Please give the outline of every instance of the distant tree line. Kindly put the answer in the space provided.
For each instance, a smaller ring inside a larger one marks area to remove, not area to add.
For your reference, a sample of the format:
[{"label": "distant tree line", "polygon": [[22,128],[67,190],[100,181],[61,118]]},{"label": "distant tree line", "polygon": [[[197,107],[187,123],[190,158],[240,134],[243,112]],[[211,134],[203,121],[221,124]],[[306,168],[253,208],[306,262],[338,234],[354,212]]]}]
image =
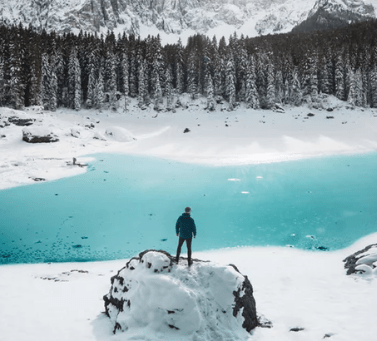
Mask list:
[{"label": "distant tree line", "polygon": [[193,99],[204,95],[207,99],[207,109],[212,110],[217,102],[226,100],[230,110],[241,102],[254,109],[268,109],[279,103],[299,106],[304,103],[315,103],[320,101],[321,94],[331,94],[353,105],[365,107],[377,107],[377,20],[350,25],[345,28],[307,33],[292,33],[251,38],[232,34],[226,42],[224,36],[219,40],[201,35],[190,36],[185,47],[179,42],[162,46],[159,36],[144,39],[126,34],[115,36],[111,31],[104,35],[73,34],[37,33],[30,28],[0,26],[0,105],[20,109],[26,106],[43,105],[45,109],[55,111],[59,106],[73,109],[111,107],[121,100],[127,101],[129,97],[136,98],[140,106],[152,104],[157,108],[171,109],[176,98],[183,93],[188,93]]}]

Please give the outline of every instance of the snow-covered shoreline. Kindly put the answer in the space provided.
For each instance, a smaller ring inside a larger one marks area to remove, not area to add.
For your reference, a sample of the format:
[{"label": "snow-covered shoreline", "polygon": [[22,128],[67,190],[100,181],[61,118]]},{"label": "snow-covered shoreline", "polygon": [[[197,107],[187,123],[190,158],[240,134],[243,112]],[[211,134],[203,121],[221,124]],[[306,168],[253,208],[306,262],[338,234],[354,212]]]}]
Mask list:
[{"label": "snow-covered shoreline", "polygon": [[[86,168],[71,165],[74,156],[80,164],[93,160],[82,156],[100,153],[122,153],[171,159],[184,162],[212,165],[230,165],[277,162],[328,155],[364,153],[377,150],[377,110],[371,109],[353,108],[331,96],[327,100],[327,105],[332,111],[301,107],[286,108],[285,113],[263,110],[252,110],[241,107],[234,111],[221,110],[220,105],[214,113],[205,111],[205,98],[177,109],[175,113],[171,112],[157,112],[150,108],[140,111],[135,102],[131,103],[127,112],[83,110],[78,112],[62,109],[54,113],[38,110],[18,111],[6,108],[0,108],[1,121],[13,116],[36,120],[28,129],[43,129],[52,132],[59,138],[58,142],[33,144],[22,141],[22,131],[26,128],[12,124],[0,129],[0,190],[26,184],[34,183],[33,178],[44,179],[48,181],[84,173]],[[105,134],[110,130],[114,130],[114,134]],[[183,133],[187,127],[189,132]]]},{"label": "snow-covered shoreline", "polygon": [[[371,243],[376,241],[377,233],[363,238],[347,249],[331,252],[313,252],[280,247],[254,247],[226,249],[202,252],[194,252],[195,257],[225,265],[231,263],[236,264],[241,273],[248,276],[253,286],[258,312],[273,322],[272,329],[258,328],[252,332],[249,340],[321,340],[327,335],[333,340],[349,341],[354,340],[373,341],[377,332],[374,309],[377,303],[377,281],[353,275],[347,276],[342,261],[345,257]],[[157,340],[156,335],[147,335],[142,329],[135,334],[123,333],[112,334],[113,327],[108,318],[103,314],[104,308],[102,297],[110,289],[110,277],[126,264],[126,260],[101,262],[36,264],[30,265],[0,265],[0,298],[2,305],[0,312],[0,333],[2,341],[26,340],[30,341],[53,340],[152,340]],[[207,340],[189,335],[184,340]],[[291,331],[292,328],[303,328],[300,332]],[[163,340],[174,340],[167,335]]]}]

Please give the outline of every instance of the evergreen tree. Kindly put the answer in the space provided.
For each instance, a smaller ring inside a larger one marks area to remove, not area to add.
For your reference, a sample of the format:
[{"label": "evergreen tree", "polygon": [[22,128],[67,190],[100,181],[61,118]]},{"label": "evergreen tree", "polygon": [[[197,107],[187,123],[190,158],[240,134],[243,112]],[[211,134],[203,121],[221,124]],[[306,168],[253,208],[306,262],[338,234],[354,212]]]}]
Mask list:
[{"label": "evergreen tree", "polygon": [[104,79],[105,93],[109,99],[109,103],[110,107],[114,107],[116,100],[117,81],[116,72],[116,62],[114,53],[108,50],[105,65],[105,74]]},{"label": "evergreen tree", "polygon": [[292,76],[292,81],[290,85],[290,92],[289,90],[290,96],[290,102],[296,106],[300,106],[302,103],[302,93],[300,83],[299,81],[297,69],[294,69]]},{"label": "evergreen tree", "polygon": [[142,61],[139,62],[138,77],[138,103],[140,107],[144,105],[145,103],[146,88],[145,79],[144,62]]},{"label": "evergreen tree", "polygon": [[126,96],[130,95],[129,94],[129,70],[128,57],[126,53],[122,53],[122,55],[120,61],[120,68],[119,66],[120,72],[120,92]]},{"label": "evergreen tree", "polygon": [[226,84],[225,82],[226,89],[226,93],[229,105],[229,110],[233,110],[234,108],[236,96],[235,80],[234,69],[234,62],[232,56],[230,56],[230,57],[227,64],[226,71]]},{"label": "evergreen tree", "polygon": [[166,107],[169,112],[172,108],[173,102],[173,93],[172,75],[171,66],[169,66],[166,70],[165,78],[166,82],[165,97],[166,95],[167,102]]},{"label": "evergreen tree", "polygon": [[48,56],[45,52],[42,56],[42,97],[43,105],[46,110],[56,111],[57,105],[57,99],[56,95],[57,89],[57,81],[56,76],[54,71],[51,67]]},{"label": "evergreen tree", "polygon": [[198,93],[198,73],[196,68],[195,57],[194,53],[190,53],[188,60],[187,73],[187,91],[191,96],[192,99],[195,99]]},{"label": "evergreen tree", "polygon": [[68,86],[69,106],[73,109],[77,111],[81,109],[81,71],[77,55],[77,51],[75,46],[70,53],[68,69]]},{"label": "evergreen tree", "polygon": [[104,83],[102,73],[102,69],[100,68],[98,72],[98,78],[95,84],[94,94],[93,105],[95,108],[100,109],[102,106],[104,102],[105,97],[104,88]]},{"label": "evergreen tree", "polygon": [[91,108],[93,107],[95,102],[96,102],[95,95],[96,97],[96,66],[95,61],[96,59],[93,52],[91,52],[89,57],[88,70],[88,76],[87,95],[87,99],[86,104],[87,108]]},{"label": "evergreen tree", "polygon": [[247,104],[247,108],[259,109],[260,105],[259,98],[255,83],[255,69],[254,64],[255,62],[253,57],[253,55],[247,63],[246,70],[246,86],[245,101]]},{"label": "evergreen tree", "polygon": [[3,58],[4,57],[0,56],[0,106],[6,105],[5,104],[5,89],[4,84],[5,86],[4,71],[4,63]]},{"label": "evergreen tree", "polygon": [[210,72],[207,72],[206,79],[206,86],[207,104],[207,109],[211,111],[215,110],[214,91],[213,87],[213,83],[212,78]]},{"label": "evergreen tree", "polygon": [[272,63],[267,64],[267,73],[266,92],[266,97],[265,101],[266,103],[266,107],[269,109],[273,107],[276,102],[276,97],[275,90],[276,92],[275,85],[275,81],[274,68]]},{"label": "evergreen tree", "polygon": [[338,99],[343,100],[345,100],[345,83],[343,58],[341,53],[339,53],[336,59],[335,68],[335,95]]},{"label": "evergreen tree", "polygon": [[22,56],[22,52],[20,49],[20,40],[19,35],[16,28],[12,35],[12,39],[9,45],[10,56],[9,63],[9,100],[10,98],[9,104],[16,109],[22,109],[24,106],[24,96],[25,84],[23,83],[22,68],[21,60]]}]

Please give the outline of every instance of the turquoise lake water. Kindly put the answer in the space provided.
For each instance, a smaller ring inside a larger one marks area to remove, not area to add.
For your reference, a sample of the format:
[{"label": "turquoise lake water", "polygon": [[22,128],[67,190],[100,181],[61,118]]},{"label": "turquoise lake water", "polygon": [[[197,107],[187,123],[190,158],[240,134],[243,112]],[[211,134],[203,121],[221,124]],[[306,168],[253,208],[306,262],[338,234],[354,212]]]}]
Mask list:
[{"label": "turquoise lake water", "polygon": [[[377,230],[377,153],[362,155],[327,157],[268,164],[221,167],[202,166],[152,158],[121,155],[95,155],[96,161],[89,166],[86,174],[47,183],[40,183],[0,191],[0,264],[50,262],[106,260],[132,257],[142,250],[154,248],[166,250],[174,254],[176,250],[175,222],[186,206],[190,206],[199,232],[193,243],[194,256],[195,251],[239,246],[259,246],[276,245],[319,251],[334,250],[348,246],[358,239]],[[182,255],[186,256],[186,249],[184,245]]]}]

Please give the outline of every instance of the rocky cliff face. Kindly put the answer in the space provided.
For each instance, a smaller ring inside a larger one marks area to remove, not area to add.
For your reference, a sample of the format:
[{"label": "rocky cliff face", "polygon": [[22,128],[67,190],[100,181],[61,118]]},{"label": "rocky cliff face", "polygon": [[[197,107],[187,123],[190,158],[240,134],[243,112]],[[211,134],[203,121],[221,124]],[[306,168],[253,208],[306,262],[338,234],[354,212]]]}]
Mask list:
[{"label": "rocky cliff face", "polygon": [[302,22],[293,29],[294,32],[309,32],[315,30],[320,30],[343,27],[353,23],[364,21],[375,17],[375,10],[373,5],[364,3],[363,1],[353,0],[318,0],[314,5],[312,9],[309,13],[307,19]]},{"label": "rocky cliff face", "polygon": [[287,32],[297,25],[316,13],[320,8],[333,13],[351,12],[364,17],[374,17],[374,6],[366,5],[363,1],[349,0],[269,0],[265,1],[261,0],[140,0],[136,1],[128,0],[31,0],[26,2],[22,0],[0,0],[0,19],[3,23],[10,24],[21,23],[32,26],[39,30],[45,29],[49,31],[54,30],[60,33],[67,32],[77,33],[81,30],[92,32],[105,32],[111,30],[144,36],[151,33],[155,34],[159,33],[177,36],[186,33],[192,34],[196,33],[224,35],[228,36],[235,31],[250,36]]}]

